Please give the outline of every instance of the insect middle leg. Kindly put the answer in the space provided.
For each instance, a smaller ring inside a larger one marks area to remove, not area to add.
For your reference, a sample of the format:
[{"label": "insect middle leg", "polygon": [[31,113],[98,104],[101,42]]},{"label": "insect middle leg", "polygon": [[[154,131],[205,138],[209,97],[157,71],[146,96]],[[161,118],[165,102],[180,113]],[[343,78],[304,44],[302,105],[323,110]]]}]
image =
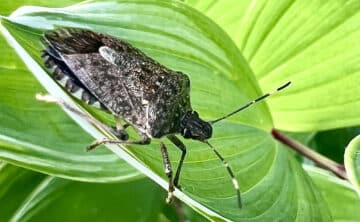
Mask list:
[{"label": "insect middle leg", "polygon": [[186,147],[180,139],[179,139],[174,135],[168,135],[167,137],[175,146],[181,150],[181,155],[180,159],[179,164],[176,171],[175,177],[173,182],[175,187],[176,187],[180,188],[179,183],[180,175],[183,164],[186,154]]},{"label": "insect middle leg", "polygon": [[161,140],[160,144],[164,167],[165,173],[168,178],[169,184],[168,191],[168,195],[165,202],[170,203],[172,200],[174,188],[173,179],[173,174],[171,165],[168,154],[167,149],[164,143]]}]

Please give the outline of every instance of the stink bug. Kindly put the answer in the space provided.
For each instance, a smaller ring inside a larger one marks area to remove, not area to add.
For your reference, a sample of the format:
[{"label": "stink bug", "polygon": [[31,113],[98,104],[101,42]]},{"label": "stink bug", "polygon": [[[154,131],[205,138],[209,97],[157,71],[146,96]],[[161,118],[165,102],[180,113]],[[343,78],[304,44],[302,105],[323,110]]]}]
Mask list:
[{"label": "stink bug", "polygon": [[[234,111],[216,120],[210,121],[205,121],[200,118],[197,112],[191,108],[190,99],[190,81],[187,75],[166,68],[123,40],[104,34],[82,29],[68,28],[63,28],[52,31],[47,31],[43,37],[44,50],[42,56],[45,65],[54,78],[59,84],[76,97],[87,103],[111,113],[115,118],[124,120],[127,124],[121,125],[118,120],[115,128],[109,127],[90,117],[77,111],[65,103],[61,104],[82,116],[96,125],[114,133],[118,140],[107,139],[97,140],[86,148],[91,150],[100,145],[109,143],[116,144],[130,144],[145,145],[150,143],[152,138],[166,138],[182,151],[174,179],[165,143],[160,142],[165,171],[169,181],[167,202],[170,202],[174,191],[174,187],[178,187],[181,170],[186,154],[186,147],[176,134],[180,135],[187,139],[197,140],[206,144],[211,148],[227,169],[237,193],[238,205],[242,206],[238,182],[230,166],[221,155],[208,141],[212,135],[212,125],[219,121],[229,117],[278,91],[287,87],[290,82],[283,85],[273,92],[265,94]],[[137,140],[129,140],[125,128],[129,126],[133,127],[143,139]],[[39,97],[41,99],[49,101],[49,98]],[[59,102],[57,99],[52,102]]]}]

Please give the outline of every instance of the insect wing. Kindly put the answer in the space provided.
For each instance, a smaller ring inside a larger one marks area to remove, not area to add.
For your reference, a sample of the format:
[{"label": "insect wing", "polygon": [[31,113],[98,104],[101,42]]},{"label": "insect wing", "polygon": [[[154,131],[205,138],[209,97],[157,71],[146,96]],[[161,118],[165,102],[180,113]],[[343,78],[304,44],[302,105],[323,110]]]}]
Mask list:
[{"label": "insect wing", "polygon": [[145,123],[144,115],[145,111],[141,100],[141,96],[134,91],[134,85],[130,84],[123,76],[125,75],[121,68],[114,65],[105,60],[99,53],[89,53],[87,54],[79,54],[65,55],[63,56],[65,61],[70,68],[79,79],[108,110],[114,114],[123,118],[127,121],[136,125],[141,126]]}]

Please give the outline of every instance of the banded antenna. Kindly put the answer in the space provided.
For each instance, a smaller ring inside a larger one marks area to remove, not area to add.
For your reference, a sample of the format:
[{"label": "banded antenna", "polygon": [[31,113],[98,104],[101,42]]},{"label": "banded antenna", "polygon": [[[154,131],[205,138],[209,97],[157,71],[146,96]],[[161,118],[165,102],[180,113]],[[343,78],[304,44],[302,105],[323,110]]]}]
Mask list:
[{"label": "banded antenna", "polygon": [[[224,116],[215,120],[208,122],[212,125],[215,123],[227,118],[251,106],[256,103],[261,101],[270,96],[284,89],[289,86],[291,83],[290,81],[286,83],[279,87],[275,90],[269,93],[267,93],[251,101],[243,106]],[[226,168],[232,180],[233,185],[236,191],[237,196],[237,200],[239,208],[242,208],[242,203],[240,190],[238,182],[234,173],[230,166],[217,150],[207,141],[202,141],[204,142],[211,148],[216,155],[222,162],[223,164]]]},{"label": "banded antenna", "polygon": [[253,105],[258,102],[259,102],[272,95],[284,89],[290,85],[291,83],[291,81],[288,82],[279,87],[275,90],[271,92],[265,94],[259,97],[254,100],[253,100],[241,107],[226,115],[215,120],[211,121],[208,122],[212,125],[235,114]]},{"label": "banded antenna", "polygon": [[238,206],[241,210],[242,206],[242,203],[240,191],[239,185],[235,175],[229,164],[227,162],[221,155],[208,141],[204,141],[213,151],[216,155],[222,162],[223,164],[226,168],[232,180],[233,185],[236,191],[237,197]]}]

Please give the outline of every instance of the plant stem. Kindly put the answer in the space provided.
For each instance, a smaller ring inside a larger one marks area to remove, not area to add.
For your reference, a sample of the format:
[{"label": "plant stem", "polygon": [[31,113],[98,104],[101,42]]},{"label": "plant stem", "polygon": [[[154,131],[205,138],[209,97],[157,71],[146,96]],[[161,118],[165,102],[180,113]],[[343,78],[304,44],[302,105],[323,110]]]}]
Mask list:
[{"label": "plant stem", "polygon": [[347,180],[348,178],[345,169],[344,165],[338,163],[314,151],[308,147],[293,139],[281,133],[275,129],[271,129],[271,133],[275,139],[286,145],[307,158],[313,161],[321,167],[330,171],[340,178],[343,179]]}]

